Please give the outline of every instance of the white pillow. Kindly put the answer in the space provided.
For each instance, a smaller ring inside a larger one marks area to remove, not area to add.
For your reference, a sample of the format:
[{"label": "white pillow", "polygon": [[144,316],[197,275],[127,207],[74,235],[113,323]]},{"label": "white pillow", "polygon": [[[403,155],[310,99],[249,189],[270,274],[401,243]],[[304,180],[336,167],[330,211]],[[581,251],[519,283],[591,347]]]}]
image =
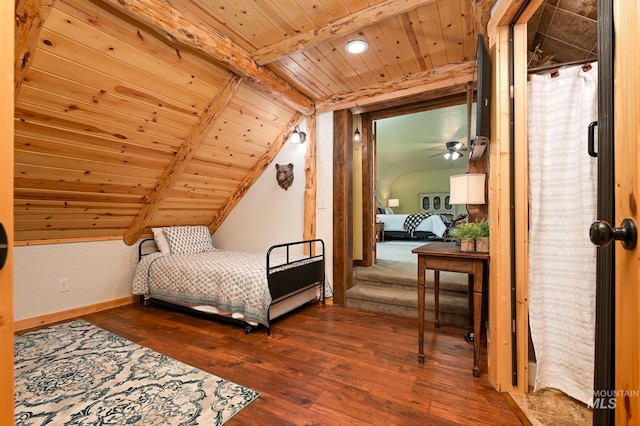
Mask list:
[{"label": "white pillow", "polygon": [[196,254],[215,250],[211,241],[211,235],[207,226],[200,225],[194,226],[183,226],[165,227],[164,232],[170,248],[171,254]]},{"label": "white pillow", "polygon": [[170,254],[170,249],[168,241],[164,233],[164,228],[151,228],[154,235],[154,240],[156,245],[158,249],[161,253]]},{"label": "white pillow", "polygon": [[388,214],[394,214],[394,212],[392,208],[391,207],[387,207],[386,209],[385,207],[385,213]]}]

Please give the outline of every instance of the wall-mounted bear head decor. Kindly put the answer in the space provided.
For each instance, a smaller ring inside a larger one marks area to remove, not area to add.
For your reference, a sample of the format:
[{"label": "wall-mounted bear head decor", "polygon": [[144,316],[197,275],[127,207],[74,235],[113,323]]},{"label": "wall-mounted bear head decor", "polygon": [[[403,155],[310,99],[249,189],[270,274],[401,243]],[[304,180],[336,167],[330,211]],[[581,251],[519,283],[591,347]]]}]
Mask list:
[{"label": "wall-mounted bear head decor", "polygon": [[293,170],[294,164],[290,163],[286,165],[282,165],[276,164],[276,175],[277,181],[280,186],[281,187],[286,190],[290,187],[294,179]]}]

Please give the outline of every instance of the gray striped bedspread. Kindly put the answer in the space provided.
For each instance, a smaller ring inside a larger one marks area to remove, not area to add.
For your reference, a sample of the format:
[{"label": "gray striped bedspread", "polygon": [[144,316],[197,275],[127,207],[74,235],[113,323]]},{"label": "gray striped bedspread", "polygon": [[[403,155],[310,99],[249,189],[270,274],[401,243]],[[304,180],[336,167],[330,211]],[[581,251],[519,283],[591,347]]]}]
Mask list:
[{"label": "gray striped bedspread", "polygon": [[179,255],[171,255],[159,253],[153,253],[143,257],[137,267],[133,283],[133,294],[138,295],[147,295],[163,301],[213,306],[226,311],[243,313],[245,320],[268,325],[267,314],[271,299],[267,281],[265,254],[219,250],[197,254]]}]

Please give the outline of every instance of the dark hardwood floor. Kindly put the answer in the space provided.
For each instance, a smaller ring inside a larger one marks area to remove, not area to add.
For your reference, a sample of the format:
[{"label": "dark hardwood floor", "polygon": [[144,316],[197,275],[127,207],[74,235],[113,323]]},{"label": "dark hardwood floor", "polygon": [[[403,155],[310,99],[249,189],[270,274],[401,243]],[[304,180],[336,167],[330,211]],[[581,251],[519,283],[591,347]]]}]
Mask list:
[{"label": "dark hardwood floor", "polygon": [[487,378],[486,350],[482,351],[481,378],[472,377],[473,345],[464,341],[465,329],[443,326],[437,330],[427,322],[425,337],[425,351],[427,359],[422,366],[417,360],[417,319],[408,318],[328,305],[310,305],[273,322],[271,339],[261,328],[245,336],[244,327],[160,307],[136,304],[88,315],[82,318],[109,331],[191,365],[260,392],[261,396],[233,418],[228,424],[251,425],[515,425],[521,424],[502,394],[494,390]]}]

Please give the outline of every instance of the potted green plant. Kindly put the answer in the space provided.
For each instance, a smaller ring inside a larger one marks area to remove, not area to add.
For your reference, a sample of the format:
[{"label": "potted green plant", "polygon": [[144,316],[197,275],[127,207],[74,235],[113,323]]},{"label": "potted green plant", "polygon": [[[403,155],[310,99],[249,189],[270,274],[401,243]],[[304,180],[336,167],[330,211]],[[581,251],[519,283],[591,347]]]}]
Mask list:
[{"label": "potted green plant", "polygon": [[455,227],[450,234],[455,238],[460,239],[460,243],[461,251],[470,252],[475,251],[475,238],[480,234],[476,223],[464,222]]},{"label": "potted green plant", "polygon": [[476,251],[488,253],[489,251],[489,229],[490,231],[489,223],[485,220],[476,223],[477,229],[477,235],[475,238],[475,247]]}]

